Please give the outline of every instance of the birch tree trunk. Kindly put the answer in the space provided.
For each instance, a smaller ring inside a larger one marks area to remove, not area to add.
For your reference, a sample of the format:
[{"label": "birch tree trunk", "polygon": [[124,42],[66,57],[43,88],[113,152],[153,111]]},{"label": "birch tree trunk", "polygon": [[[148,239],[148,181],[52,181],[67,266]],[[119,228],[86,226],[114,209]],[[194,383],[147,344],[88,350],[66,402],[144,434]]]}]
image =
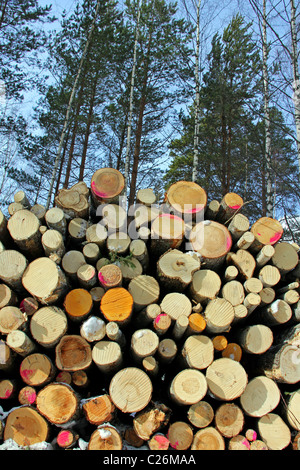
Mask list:
[{"label": "birch tree trunk", "polygon": [[300,81],[299,68],[298,55],[297,40],[296,17],[296,9],[294,0],[290,0],[291,14],[290,26],[291,30],[292,47],[291,56],[293,71],[293,76],[294,80],[293,84],[294,96],[295,120],[296,129],[297,149],[298,157],[299,173],[300,175]]},{"label": "birch tree trunk", "polygon": [[194,142],[194,155],[193,164],[192,181],[195,182],[197,178],[198,158],[199,133],[199,115],[200,93],[199,66],[199,60],[200,38],[200,14],[201,0],[199,0],[197,7],[197,22],[196,45],[195,68],[196,95],[195,110],[195,119]]},{"label": "birch tree trunk", "polygon": [[65,119],[63,129],[60,140],[56,157],[52,174],[50,182],[50,186],[47,200],[46,209],[49,209],[50,204],[55,180],[57,171],[59,166],[61,157],[61,153],[63,146],[66,132],[69,125],[70,115],[72,107],[73,102],[77,88],[78,82],[83,68],[87,53],[88,49],[90,45],[95,26],[96,21],[100,5],[100,0],[98,0],[95,11],[95,15],[92,24],[85,46],[80,62],[78,70],[70,96]]}]

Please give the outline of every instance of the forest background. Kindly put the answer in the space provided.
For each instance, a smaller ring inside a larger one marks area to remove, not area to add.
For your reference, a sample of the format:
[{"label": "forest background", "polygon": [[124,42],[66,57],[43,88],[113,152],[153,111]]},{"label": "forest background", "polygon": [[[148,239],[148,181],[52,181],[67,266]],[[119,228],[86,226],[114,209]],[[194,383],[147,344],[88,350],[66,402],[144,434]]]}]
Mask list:
[{"label": "forest background", "polygon": [[300,90],[299,67],[300,6],[293,0],[181,0],[176,3],[168,0],[77,0],[54,1],[52,5],[44,0],[0,0],[0,209],[5,212],[16,191],[23,188],[31,203],[51,204],[59,189],[84,180],[89,187],[92,174],[101,167],[115,167],[125,175],[129,205],[133,205],[138,188],[152,187],[160,202],[171,183],[180,180],[195,181],[207,191],[208,201],[221,198],[226,192],[235,192],[244,198],[245,205],[243,211],[252,221],[265,215],[280,219],[288,232],[286,237],[300,242]]}]

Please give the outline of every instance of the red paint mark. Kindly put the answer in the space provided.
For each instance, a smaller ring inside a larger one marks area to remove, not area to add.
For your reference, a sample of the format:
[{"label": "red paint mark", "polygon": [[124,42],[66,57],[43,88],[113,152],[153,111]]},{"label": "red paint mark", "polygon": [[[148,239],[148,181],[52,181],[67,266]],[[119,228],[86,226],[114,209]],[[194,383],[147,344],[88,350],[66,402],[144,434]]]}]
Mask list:
[{"label": "red paint mark", "polygon": [[255,441],[257,439],[257,435],[256,431],[253,431],[252,440],[253,441]]},{"label": "red paint mark", "polygon": [[24,314],[25,312],[25,305],[24,307],[25,300],[22,300],[20,304],[20,309]]},{"label": "red paint mark", "polygon": [[230,206],[228,207],[234,210],[236,210],[240,209],[241,205],[236,205],[232,206]]},{"label": "red paint mark", "polygon": [[12,390],[8,389],[7,388],[3,396],[0,397],[2,399],[6,399],[10,398],[12,394]]},{"label": "red paint mark", "polygon": [[159,445],[159,448],[164,450],[168,449],[170,443],[166,436],[162,435],[158,435],[154,437],[156,441]]},{"label": "red paint mark", "polygon": [[167,218],[178,220],[183,222],[182,218],[181,218],[178,216],[171,214],[162,214],[158,217],[169,217]]},{"label": "red paint mark", "polygon": [[69,444],[69,432],[67,431],[61,431],[57,437],[57,441],[59,445],[64,446]]},{"label": "red paint mark", "polygon": [[257,232],[257,235],[260,236],[261,236],[261,233]]},{"label": "red paint mark", "polygon": [[155,322],[157,325],[162,317],[166,317],[168,315],[164,313],[162,313],[158,315],[155,319]]},{"label": "red paint mark", "polygon": [[173,444],[170,442],[171,447],[177,449],[177,448],[179,445],[179,441],[177,441]]},{"label": "red paint mark", "polygon": [[32,404],[35,402],[36,398],[36,393],[34,392],[32,392],[28,390],[26,390],[25,393],[26,398],[29,403]]},{"label": "red paint mark", "polygon": [[107,284],[107,283],[102,273],[101,274],[101,270],[98,274],[98,278],[100,282],[101,283],[105,285]]},{"label": "red paint mark", "polygon": [[92,189],[96,196],[98,196],[100,198],[107,198],[108,196],[109,195],[105,192],[98,191],[96,188],[95,182],[92,182],[91,185]]},{"label": "red paint mark", "polygon": [[33,370],[25,369],[24,369],[20,371],[20,373],[22,377],[25,381],[30,379],[34,372]]},{"label": "red paint mark", "polygon": [[242,442],[243,446],[244,444],[250,451],[250,444],[248,440],[246,439],[245,438]]},{"label": "red paint mark", "polygon": [[201,211],[202,209],[203,211],[204,206],[202,205],[203,206],[193,208],[189,210],[185,210],[185,213],[196,213]]},{"label": "red paint mark", "polygon": [[280,231],[281,232],[277,232],[274,236],[270,238],[270,244],[272,245],[278,241],[281,237],[282,236],[282,232]]},{"label": "red paint mark", "polygon": [[232,241],[230,237],[228,237],[226,243],[226,250],[229,251],[232,245]]}]

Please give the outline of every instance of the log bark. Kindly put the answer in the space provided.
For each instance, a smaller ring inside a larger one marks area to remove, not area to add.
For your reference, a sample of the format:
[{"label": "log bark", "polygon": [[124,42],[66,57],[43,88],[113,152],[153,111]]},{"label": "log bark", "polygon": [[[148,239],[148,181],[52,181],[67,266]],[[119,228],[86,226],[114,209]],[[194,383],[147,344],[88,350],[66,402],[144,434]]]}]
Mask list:
[{"label": "log bark", "polygon": [[42,442],[46,442],[50,433],[49,430],[49,425],[47,421],[37,410],[30,406],[22,406],[11,411],[8,416],[6,422],[3,436],[5,440],[11,439],[16,442],[19,446],[25,447]]},{"label": "log bark", "polygon": [[18,211],[8,220],[7,227],[9,231],[12,238],[21,251],[26,255],[33,257],[41,256],[43,252],[41,241],[41,234],[39,230],[40,224],[39,220],[33,213],[25,209],[23,209]]},{"label": "log bark", "polygon": [[217,220],[221,222],[222,223],[226,223],[240,211],[244,203],[243,198],[237,194],[233,192],[229,193],[226,193],[223,197],[220,203],[220,207],[217,216]]},{"label": "log bark", "polygon": [[178,292],[183,292],[192,281],[193,274],[200,269],[200,259],[189,254],[186,254],[179,250],[175,249],[173,250],[169,250],[160,257],[157,264],[157,272],[161,284],[168,289],[177,291]]},{"label": "log bark", "polygon": [[190,405],[197,403],[205,397],[207,390],[207,381],[205,375],[199,370],[193,369],[187,368],[189,369],[184,369],[175,375],[175,376],[171,382],[169,389],[169,393],[172,400],[179,406]]},{"label": "log bark", "polygon": [[23,274],[22,281],[23,286],[31,296],[33,296],[39,303],[48,305],[60,301],[65,295],[68,288],[66,277],[64,273],[56,263],[48,258],[44,257],[36,259],[30,263]]},{"label": "log bark", "polygon": [[264,245],[261,249],[256,255],[255,260],[256,258],[256,265],[261,268],[267,264],[272,258],[275,252],[275,250],[274,246],[270,245]]},{"label": "log bark", "polygon": [[234,216],[233,217],[228,226],[228,229],[231,235],[234,244],[235,243],[241,238],[241,237],[245,232],[249,231],[250,225],[249,219],[244,215],[240,213],[239,213]]},{"label": "log bark", "polygon": [[78,289],[73,289],[69,291],[65,297],[63,305],[67,316],[69,320],[76,322],[80,322],[86,319],[91,312],[93,307],[93,302],[92,297],[88,290],[81,288],[76,288]]},{"label": "log bark", "polygon": [[35,342],[44,348],[53,348],[57,345],[60,340],[67,332],[68,327],[67,316],[61,308],[51,305],[53,306],[46,306],[39,309],[36,312],[30,319],[30,331],[31,335]]},{"label": "log bark", "polygon": [[110,396],[113,402],[118,409],[125,413],[131,413],[140,411],[148,405],[152,397],[153,389],[151,380],[145,372],[138,368],[134,367],[129,367],[122,369],[115,374],[110,382],[109,391]]},{"label": "log bark", "polygon": [[282,412],[282,417],[286,419],[286,423],[293,429],[297,431],[300,431],[300,391],[299,389],[297,390],[292,392],[287,398],[285,404],[285,409],[283,413]]},{"label": "log bark", "polygon": [[73,372],[79,370],[85,370],[89,368],[92,362],[92,352],[90,344],[82,337],[79,335],[64,335],[61,339],[57,345],[55,349],[55,360],[57,368],[64,371]]},{"label": "log bark", "polygon": [[43,416],[51,423],[57,425],[65,425],[78,417],[80,413],[79,403],[79,399],[75,392],[69,385],[62,383],[52,383],[47,385],[38,392],[36,402],[36,406],[39,413]]},{"label": "log bark", "polygon": [[88,244],[84,245],[82,251],[84,256],[87,263],[88,264],[95,266],[100,257],[100,251],[99,246],[95,243],[86,243]]}]

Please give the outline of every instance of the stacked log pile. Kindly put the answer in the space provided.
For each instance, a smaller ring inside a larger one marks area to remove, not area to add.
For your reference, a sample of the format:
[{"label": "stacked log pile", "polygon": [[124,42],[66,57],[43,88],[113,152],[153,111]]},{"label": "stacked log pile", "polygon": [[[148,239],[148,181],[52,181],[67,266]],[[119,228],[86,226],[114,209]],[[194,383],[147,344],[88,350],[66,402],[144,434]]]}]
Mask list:
[{"label": "stacked log pile", "polygon": [[194,182],[182,181],[173,184],[166,193],[164,202],[159,205],[151,188],[138,191],[135,208],[127,208],[123,203],[124,179],[121,173],[111,167],[95,171],[89,189],[84,182],[60,191],[52,208],[47,211],[40,205],[31,206],[23,191],[18,192],[7,216],[0,214],[0,447],[12,441],[22,448],[48,442],[55,449],[82,448],[92,450],[148,449],[153,451],[216,450],[296,450],[300,449],[300,265],[297,245],[282,241],[283,229],[278,220],[263,217],[251,223],[243,213],[244,200],[237,194],[229,193],[220,201],[208,201],[206,191]]}]

